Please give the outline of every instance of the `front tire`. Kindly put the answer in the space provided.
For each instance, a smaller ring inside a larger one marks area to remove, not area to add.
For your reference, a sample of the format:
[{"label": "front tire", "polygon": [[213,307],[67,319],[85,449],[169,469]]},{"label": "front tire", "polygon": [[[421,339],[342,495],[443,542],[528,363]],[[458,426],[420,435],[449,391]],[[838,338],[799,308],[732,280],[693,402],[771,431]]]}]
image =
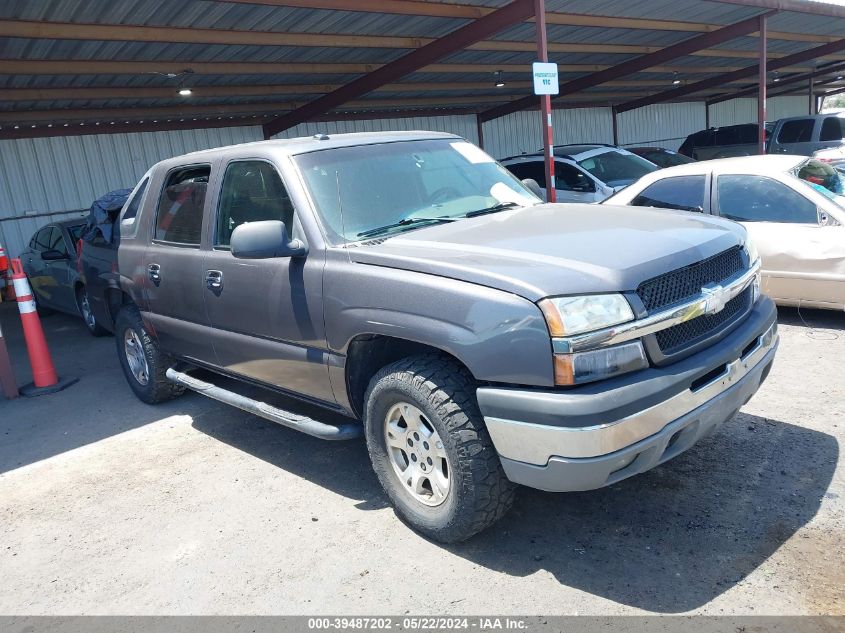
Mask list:
[{"label": "front tire", "polygon": [[109,332],[99,324],[91,308],[86,286],[82,285],[76,290],[76,298],[78,309],[87,329],[93,337],[101,337]]},{"label": "front tire", "polygon": [[158,345],[145,330],[139,310],[135,305],[126,305],[121,308],[117,316],[115,326],[115,337],[118,355],[124,375],[130,387],[139,399],[149,404],[154,404],[170,400],[184,393],[184,388],[166,379],[166,370],[175,364],[174,360],[159,349]]},{"label": "front tire", "polygon": [[499,520],[512,505],[516,486],[507,480],[476,403],[474,382],[466,370],[449,359],[438,355],[422,355],[401,360],[382,369],[371,381],[366,396],[365,430],[369,454],[377,476],[400,518],[423,535],[444,543],[458,542],[469,538]]}]

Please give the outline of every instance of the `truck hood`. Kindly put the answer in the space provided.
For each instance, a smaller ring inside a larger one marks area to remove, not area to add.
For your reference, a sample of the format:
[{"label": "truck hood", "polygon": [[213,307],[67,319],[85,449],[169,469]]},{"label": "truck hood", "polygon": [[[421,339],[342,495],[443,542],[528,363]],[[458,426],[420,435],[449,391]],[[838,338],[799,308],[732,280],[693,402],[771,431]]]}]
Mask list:
[{"label": "truck hood", "polygon": [[633,291],[642,281],[698,261],[744,242],[745,230],[738,224],[703,214],[645,208],[579,204],[541,204],[531,207],[512,210],[419,229],[393,237],[377,239],[347,249],[352,262],[395,268],[447,277],[496,288],[536,301],[544,297],[570,294]]}]

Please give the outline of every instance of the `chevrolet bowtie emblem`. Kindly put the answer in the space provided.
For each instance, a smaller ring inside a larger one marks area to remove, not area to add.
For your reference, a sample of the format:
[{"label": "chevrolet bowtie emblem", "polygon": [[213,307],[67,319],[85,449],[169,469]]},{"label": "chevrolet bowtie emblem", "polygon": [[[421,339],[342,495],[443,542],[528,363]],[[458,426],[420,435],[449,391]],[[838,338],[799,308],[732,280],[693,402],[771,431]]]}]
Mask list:
[{"label": "chevrolet bowtie emblem", "polygon": [[715,314],[721,311],[729,300],[729,291],[725,288],[719,285],[709,285],[702,288],[702,293],[704,297],[705,301],[704,313],[710,315]]}]

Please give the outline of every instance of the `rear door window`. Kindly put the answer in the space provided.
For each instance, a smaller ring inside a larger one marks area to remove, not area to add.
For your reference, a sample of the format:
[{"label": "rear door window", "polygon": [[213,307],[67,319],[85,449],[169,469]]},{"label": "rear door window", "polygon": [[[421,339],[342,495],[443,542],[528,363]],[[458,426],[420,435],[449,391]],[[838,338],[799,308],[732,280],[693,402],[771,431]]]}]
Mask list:
[{"label": "rear door window", "polygon": [[845,140],[845,117],[827,117],[822,124],[819,140],[822,141],[838,141]]},{"label": "rear door window", "polygon": [[634,206],[650,206],[671,209],[702,212],[704,208],[705,192],[705,183],[706,177],[702,175],[695,175],[691,176],[679,176],[662,179],[645,188],[630,204]]},{"label": "rear door window", "polygon": [[32,248],[37,251],[41,252],[49,249],[50,246],[52,227],[44,227],[37,232],[32,241]]},{"label": "rear door window", "polygon": [[817,208],[814,203],[783,183],[768,177],[753,175],[721,175],[717,181],[717,198],[720,215],[733,220],[749,222],[763,221],[768,222],[814,224],[818,222]]},{"label": "rear door window", "polygon": [[785,122],[778,133],[776,143],[792,143],[807,142],[811,141],[814,124],[814,119],[799,119]]},{"label": "rear door window", "polygon": [[512,164],[507,166],[508,170],[521,180],[530,178],[536,181],[541,188],[545,188],[546,184],[544,168],[544,162],[537,160],[535,161],[529,161]]},{"label": "rear door window", "polygon": [[581,192],[595,192],[595,184],[585,173],[573,166],[556,160],[555,165],[555,187],[559,190],[565,190]]},{"label": "rear door window", "polygon": [[48,239],[49,243],[47,248],[50,250],[55,250],[63,254],[68,255],[68,250],[61,229],[58,227],[52,227],[49,234]]},{"label": "rear door window", "polygon": [[156,217],[155,240],[188,245],[200,245],[203,213],[210,173],[210,165],[195,165],[190,167],[178,168],[170,172],[167,178],[159,200]]},{"label": "rear door window", "polygon": [[720,146],[735,145],[741,143],[740,136],[740,130],[734,126],[723,128],[715,130],[715,145]]}]

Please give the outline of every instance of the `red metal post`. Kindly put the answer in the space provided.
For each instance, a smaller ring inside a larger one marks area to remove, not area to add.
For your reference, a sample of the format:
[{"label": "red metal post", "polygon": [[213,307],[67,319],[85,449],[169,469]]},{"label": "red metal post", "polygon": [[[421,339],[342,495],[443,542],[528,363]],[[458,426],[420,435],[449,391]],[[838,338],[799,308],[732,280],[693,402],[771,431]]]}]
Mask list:
[{"label": "red metal post", "polygon": [[[551,95],[540,95],[540,109],[542,121],[546,190],[547,202],[556,202],[555,180],[554,173],[554,143],[552,119]],[[537,37],[537,51],[538,61],[548,62],[548,57],[546,25],[545,0],[534,0],[534,9]]]},{"label": "red metal post", "polygon": [[765,154],[766,150],[766,131],[765,127],[766,117],[767,62],[767,16],[764,14],[759,17],[758,59],[758,154]]}]

